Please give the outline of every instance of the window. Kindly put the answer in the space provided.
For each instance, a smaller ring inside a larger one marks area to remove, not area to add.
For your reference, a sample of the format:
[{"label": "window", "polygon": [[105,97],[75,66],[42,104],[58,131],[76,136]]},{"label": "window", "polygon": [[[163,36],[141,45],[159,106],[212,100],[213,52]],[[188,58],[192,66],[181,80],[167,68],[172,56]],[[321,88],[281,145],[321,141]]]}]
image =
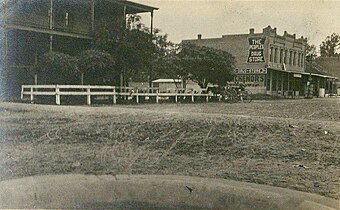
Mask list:
[{"label": "window", "polygon": [[293,64],[295,67],[296,63],[296,52],[294,52],[293,60]]},{"label": "window", "polygon": [[292,65],[292,51],[290,51],[289,61],[289,65]]},{"label": "window", "polygon": [[276,64],[278,61],[277,57],[278,55],[278,48],[275,48],[274,61]]},{"label": "window", "polygon": [[304,67],[304,54],[302,52],[301,57],[301,67]]},{"label": "window", "polygon": [[273,62],[273,47],[271,47],[270,50],[270,62]]},{"label": "window", "polygon": [[283,63],[283,49],[280,49],[280,63]]},{"label": "window", "polygon": [[285,64],[287,64],[288,54],[288,50],[285,50],[284,61]]},{"label": "window", "polygon": [[298,64],[297,62],[298,66],[300,66],[300,59],[301,53],[298,53]]}]

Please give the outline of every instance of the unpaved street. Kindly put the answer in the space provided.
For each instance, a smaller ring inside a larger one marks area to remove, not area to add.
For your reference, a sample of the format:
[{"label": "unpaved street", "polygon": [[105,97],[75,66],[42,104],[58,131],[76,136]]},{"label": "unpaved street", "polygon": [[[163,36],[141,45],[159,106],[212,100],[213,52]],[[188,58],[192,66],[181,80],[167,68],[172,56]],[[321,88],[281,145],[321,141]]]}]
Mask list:
[{"label": "unpaved street", "polygon": [[283,187],[322,195],[339,199],[340,151],[339,137],[340,131],[340,100],[335,98],[329,99],[258,101],[248,104],[226,104],[222,103],[125,105],[88,107],[84,106],[59,106],[6,103],[0,103],[0,176],[1,180],[33,175],[74,173],[95,174],[171,174],[232,179]]}]

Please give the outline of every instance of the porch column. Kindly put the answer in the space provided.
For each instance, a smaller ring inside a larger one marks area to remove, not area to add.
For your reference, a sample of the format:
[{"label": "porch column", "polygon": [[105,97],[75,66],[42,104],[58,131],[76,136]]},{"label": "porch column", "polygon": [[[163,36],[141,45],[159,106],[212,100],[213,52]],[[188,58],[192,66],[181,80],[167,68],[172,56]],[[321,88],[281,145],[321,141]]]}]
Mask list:
[{"label": "porch column", "polygon": [[[53,30],[53,0],[50,0],[50,4],[49,19],[49,29],[52,30]],[[50,35],[49,46],[49,51],[52,52],[53,48],[53,35]]]},{"label": "porch column", "polygon": [[290,82],[289,71],[287,74],[287,90],[289,93],[290,89]]},{"label": "porch column", "polygon": [[[120,87],[126,86],[125,85],[125,64],[123,64],[123,69],[121,70],[120,79]],[[126,5],[124,5],[123,12],[123,17],[124,21],[123,22],[124,26],[123,24],[124,35],[124,39],[126,38],[125,35],[125,31],[127,26],[126,23],[126,9],[127,9]],[[121,91],[122,93],[122,88]]]},{"label": "porch column", "polygon": [[272,94],[272,90],[273,80],[273,70],[270,70],[270,96]]},{"label": "porch column", "polygon": [[[154,15],[153,11],[151,11],[151,15],[150,20],[151,18],[150,22],[151,20],[150,27],[150,36],[152,41],[153,37],[153,15]],[[149,87],[153,86],[152,85],[152,81],[153,77],[152,75],[153,69],[152,62],[151,62],[149,73]],[[152,59],[152,56],[150,56],[150,59]]]},{"label": "porch column", "polygon": [[281,80],[281,96],[285,95],[283,94],[284,88],[284,73],[280,73],[282,74],[281,77],[282,75]]},{"label": "porch column", "polygon": [[277,71],[276,74],[276,93],[278,96],[278,90],[279,92],[278,88],[279,80],[278,82],[279,78],[279,73],[281,72]]},{"label": "porch column", "polygon": [[95,33],[95,0],[91,0],[91,32],[93,36]]}]

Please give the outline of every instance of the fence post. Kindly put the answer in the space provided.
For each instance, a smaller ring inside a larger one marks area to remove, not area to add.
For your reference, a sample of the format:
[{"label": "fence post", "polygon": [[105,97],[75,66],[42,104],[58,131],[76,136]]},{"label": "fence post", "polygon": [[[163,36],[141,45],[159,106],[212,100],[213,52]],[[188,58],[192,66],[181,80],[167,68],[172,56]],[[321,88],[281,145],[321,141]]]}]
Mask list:
[{"label": "fence post", "polygon": [[33,93],[34,89],[32,86],[30,89],[31,94],[30,92],[30,102],[33,103],[34,103],[34,94]]},{"label": "fence post", "polygon": [[21,92],[21,100],[23,100],[24,94],[23,96],[24,89],[22,85]]},{"label": "fence post", "polygon": [[113,98],[113,104],[116,104],[117,100],[116,91],[115,90],[115,86],[113,89],[113,95],[114,93]]},{"label": "fence post", "polygon": [[88,85],[87,92],[87,105],[91,105],[91,97],[90,92],[90,88]]},{"label": "fence post", "polygon": [[192,102],[194,102],[194,92],[193,90],[192,97]]},{"label": "fence post", "polygon": [[159,95],[158,97],[159,90],[156,90],[156,103],[159,103]]},{"label": "fence post", "polygon": [[207,94],[206,98],[206,102],[209,102],[209,95]]},{"label": "fence post", "polygon": [[136,94],[136,101],[138,105],[139,102],[138,90],[138,88],[136,91],[137,96]]},{"label": "fence post", "polygon": [[59,88],[57,84],[55,90],[56,88],[56,104],[59,105],[60,105],[60,98],[59,91],[60,93]]},{"label": "fence post", "polygon": [[178,100],[177,92],[176,90],[175,101],[177,104]]}]

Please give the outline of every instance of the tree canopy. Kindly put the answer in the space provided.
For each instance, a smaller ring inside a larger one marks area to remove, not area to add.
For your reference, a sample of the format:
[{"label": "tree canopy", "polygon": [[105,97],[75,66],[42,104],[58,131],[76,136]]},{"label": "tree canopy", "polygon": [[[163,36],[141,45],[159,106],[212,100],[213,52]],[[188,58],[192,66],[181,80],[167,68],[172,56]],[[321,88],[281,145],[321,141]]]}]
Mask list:
[{"label": "tree canopy", "polygon": [[84,82],[87,84],[101,84],[105,82],[103,80],[109,81],[113,81],[115,79],[113,78],[118,78],[119,73],[116,71],[115,62],[114,58],[108,53],[104,51],[96,50],[88,50],[81,52],[77,57],[77,67],[84,75]]},{"label": "tree canopy", "polygon": [[306,53],[307,61],[314,60],[317,55],[316,46],[313,44],[311,45],[307,43],[306,49]]},{"label": "tree canopy", "polygon": [[322,57],[332,57],[337,55],[336,51],[340,48],[340,38],[339,34],[335,33],[334,32],[331,36],[327,36],[325,40],[321,43],[320,48],[320,53]]},{"label": "tree canopy", "polygon": [[56,52],[49,52],[44,55],[39,61],[37,66],[35,68],[35,72],[42,75],[42,82],[46,84],[71,84],[76,82],[74,79],[79,72],[77,68],[77,62],[75,58],[67,54]]},{"label": "tree canopy", "polygon": [[164,58],[164,69],[166,73],[169,77],[185,80],[189,78],[194,81],[197,82],[200,87],[205,88],[207,87],[208,83],[216,84],[222,86],[226,86],[227,82],[232,80],[234,75],[233,71],[235,63],[235,58],[229,53],[224,51],[211,48],[194,45],[185,44],[187,45],[181,45],[181,49],[177,51],[175,50]]}]

